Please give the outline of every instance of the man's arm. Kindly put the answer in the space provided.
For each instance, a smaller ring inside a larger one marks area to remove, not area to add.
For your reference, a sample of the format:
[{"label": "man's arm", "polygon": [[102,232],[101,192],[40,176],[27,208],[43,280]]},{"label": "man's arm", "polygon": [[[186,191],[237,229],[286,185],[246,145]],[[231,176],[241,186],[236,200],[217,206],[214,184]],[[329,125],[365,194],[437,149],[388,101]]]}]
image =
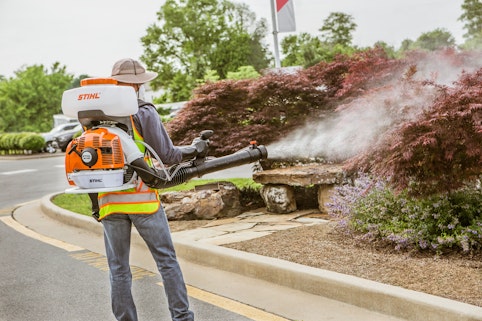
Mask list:
[{"label": "man's arm", "polygon": [[147,144],[153,148],[159,156],[163,163],[170,165],[180,163],[183,158],[181,149],[173,145],[172,141],[163,125],[155,108],[151,105],[146,105],[139,108],[137,115],[139,126],[138,130],[143,137],[146,144]]}]

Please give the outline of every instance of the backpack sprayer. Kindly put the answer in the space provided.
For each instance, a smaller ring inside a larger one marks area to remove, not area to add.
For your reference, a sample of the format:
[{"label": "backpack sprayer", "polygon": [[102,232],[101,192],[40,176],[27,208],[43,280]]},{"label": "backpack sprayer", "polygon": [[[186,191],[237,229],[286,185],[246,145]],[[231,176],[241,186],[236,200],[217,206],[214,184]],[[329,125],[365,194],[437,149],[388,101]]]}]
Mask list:
[{"label": "backpack sprayer", "polygon": [[[67,179],[72,188],[67,189],[65,193],[93,193],[115,191],[128,189],[136,186],[136,181],[140,178],[149,187],[158,189],[174,186],[185,182],[195,177],[200,177],[205,174],[258,161],[267,158],[267,151],[264,146],[251,142],[249,146],[232,154],[217,158],[207,157],[209,143],[209,139],[214,133],[210,130],[205,130],[193,141],[193,145],[180,148],[190,148],[189,155],[193,156],[187,161],[172,166],[166,167],[153,149],[148,145],[142,142],[134,141],[131,116],[137,113],[138,109],[137,95],[131,86],[117,86],[117,80],[109,78],[89,78],[81,80],[81,87],[68,90],[63,93],[62,102],[63,113],[68,116],[78,118],[84,130],[81,136],[73,139],[67,146],[65,160],[65,168]],[[145,154],[140,151],[135,143],[142,143],[146,148]]]}]

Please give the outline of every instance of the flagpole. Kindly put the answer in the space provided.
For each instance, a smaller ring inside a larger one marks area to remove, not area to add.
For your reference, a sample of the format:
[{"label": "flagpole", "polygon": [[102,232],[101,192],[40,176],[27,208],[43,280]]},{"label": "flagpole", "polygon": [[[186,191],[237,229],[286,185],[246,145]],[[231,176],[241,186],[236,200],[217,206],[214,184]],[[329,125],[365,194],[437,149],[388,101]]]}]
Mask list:
[{"label": "flagpole", "polygon": [[273,30],[274,46],[275,64],[275,68],[279,68],[281,67],[280,62],[279,52],[278,37],[278,28],[276,16],[276,12],[275,1],[277,0],[271,0],[272,20]]}]

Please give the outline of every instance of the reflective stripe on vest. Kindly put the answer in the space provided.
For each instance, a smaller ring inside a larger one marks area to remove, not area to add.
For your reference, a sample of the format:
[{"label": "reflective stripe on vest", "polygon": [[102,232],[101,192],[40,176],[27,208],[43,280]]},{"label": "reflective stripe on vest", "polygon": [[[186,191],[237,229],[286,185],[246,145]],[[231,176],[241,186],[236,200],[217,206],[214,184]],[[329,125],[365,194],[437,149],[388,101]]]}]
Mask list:
[{"label": "reflective stripe on vest", "polygon": [[142,153],[145,153],[146,148],[143,144],[138,142],[139,141],[144,141],[143,138],[137,130],[137,129],[134,122],[133,116],[130,116],[131,124],[133,131],[134,140],[137,146]]},{"label": "reflective stripe on vest", "polygon": [[[114,214],[152,214],[158,211],[160,207],[160,202],[157,190],[149,188],[148,186],[144,184],[140,178],[138,178],[137,187],[121,191],[100,193],[98,194],[99,212],[99,219],[102,219],[109,215]],[[138,132],[134,128],[134,139],[137,140],[143,141],[143,137],[140,136]]]},{"label": "reflective stripe on vest", "polygon": [[145,185],[141,180],[140,182],[140,186],[130,189],[116,192],[100,193],[98,198],[99,202],[99,218],[102,219],[107,216],[114,213],[123,214],[151,214],[157,212],[160,206],[158,195],[156,190],[152,190]]}]

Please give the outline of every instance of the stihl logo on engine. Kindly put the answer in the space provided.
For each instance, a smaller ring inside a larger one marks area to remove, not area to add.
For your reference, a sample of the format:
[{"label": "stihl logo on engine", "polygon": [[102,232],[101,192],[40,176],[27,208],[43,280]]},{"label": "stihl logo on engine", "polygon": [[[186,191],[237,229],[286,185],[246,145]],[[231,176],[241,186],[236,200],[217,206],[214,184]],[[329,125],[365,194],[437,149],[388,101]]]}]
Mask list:
[{"label": "stihl logo on engine", "polygon": [[100,99],[100,93],[98,92],[94,93],[79,94],[77,100],[87,100],[96,99]]},{"label": "stihl logo on engine", "polygon": [[103,181],[103,179],[101,178],[90,178],[89,181],[91,183],[102,183]]}]

